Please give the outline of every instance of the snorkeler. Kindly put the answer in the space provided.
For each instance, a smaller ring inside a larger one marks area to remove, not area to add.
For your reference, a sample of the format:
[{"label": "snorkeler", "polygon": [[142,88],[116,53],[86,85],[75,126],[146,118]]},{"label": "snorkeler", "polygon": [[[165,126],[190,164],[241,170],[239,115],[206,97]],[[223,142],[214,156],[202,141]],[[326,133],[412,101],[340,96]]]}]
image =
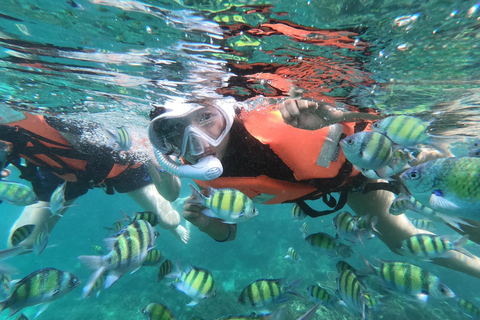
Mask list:
[{"label": "snorkeler", "polygon": [[[228,99],[214,102],[170,103],[152,112],[148,131],[150,140],[156,149],[158,162],[169,172],[178,176],[192,178],[202,187],[238,189],[258,203],[273,204],[317,199],[333,192],[342,193],[336,207],[329,211],[316,213],[320,215],[327,214],[339,209],[346,202],[357,215],[376,219],[377,236],[395,253],[401,241],[419,232],[404,215],[389,215],[389,209],[395,194],[386,190],[376,190],[365,193],[359,191],[366,181],[338,149],[338,141],[343,137],[365,129],[375,115],[341,111],[326,105],[300,100],[291,100],[259,110],[238,110],[235,115],[234,103]],[[183,212],[185,218],[215,240],[221,242],[234,240],[237,232],[236,225],[226,224],[217,219],[208,217],[201,213],[204,208],[187,200]],[[456,252],[449,259],[435,259],[436,263],[480,278],[480,264],[478,260]],[[435,157],[446,156],[436,152],[421,153],[416,157],[419,163]],[[181,157],[183,163],[175,162],[169,155]]]},{"label": "snorkeler", "polygon": [[[93,141],[96,133],[102,131],[99,123],[68,121],[53,117],[47,117],[31,114],[11,111],[9,119],[3,118],[0,124],[0,139],[10,142],[13,146],[7,161],[17,167],[21,173],[20,177],[30,182],[40,202],[26,207],[19,218],[12,227],[9,240],[14,230],[24,225],[33,224],[37,227],[22,244],[28,247],[32,246],[37,235],[44,229],[49,233],[68,207],[80,196],[86,193],[93,187],[103,187],[108,195],[115,192],[126,193],[146,211],[152,211],[158,215],[160,227],[170,231],[185,244],[189,239],[189,233],[180,223],[180,214],[172,208],[169,201],[173,201],[178,197],[180,184],[177,178],[161,170],[156,170],[154,163],[145,164],[139,161],[130,153],[113,149],[85,138],[84,132],[90,131]],[[49,207],[51,196],[55,189],[67,180],[64,196],[65,203],[59,215],[52,215]],[[25,160],[26,165],[22,165],[20,158]]]}]

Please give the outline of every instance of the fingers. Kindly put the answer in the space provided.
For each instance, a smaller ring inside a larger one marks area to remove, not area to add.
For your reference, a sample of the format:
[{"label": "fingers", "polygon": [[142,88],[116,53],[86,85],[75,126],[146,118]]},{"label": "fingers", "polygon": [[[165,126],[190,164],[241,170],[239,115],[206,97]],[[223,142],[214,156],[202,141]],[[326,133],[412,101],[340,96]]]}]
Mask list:
[{"label": "fingers", "polygon": [[302,113],[307,110],[312,111],[316,110],[318,106],[317,103],[311,101],[305,100],[299,100],[289,99],[279,105],[278,109],[282,115],[284,122],[293,126],[298,127],[299,119]]}]

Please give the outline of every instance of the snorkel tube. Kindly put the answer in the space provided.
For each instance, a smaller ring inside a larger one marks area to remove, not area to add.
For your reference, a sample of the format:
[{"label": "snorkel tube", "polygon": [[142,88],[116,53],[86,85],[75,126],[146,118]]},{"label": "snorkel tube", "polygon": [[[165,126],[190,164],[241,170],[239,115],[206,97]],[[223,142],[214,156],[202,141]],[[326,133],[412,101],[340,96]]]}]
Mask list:
[{"label": "snorkel tube", "polygon": [[215,179],[221,176],[223,172],[223,167],[219,159],[211,155],[201,158],[196,164],[192,165],[181,164],[177,162],[170,157],[163,154],[158,150],[154,149],[156,159],[163,169],[169,173],[176,176],[192,178],[193,179],[206,181]]}]

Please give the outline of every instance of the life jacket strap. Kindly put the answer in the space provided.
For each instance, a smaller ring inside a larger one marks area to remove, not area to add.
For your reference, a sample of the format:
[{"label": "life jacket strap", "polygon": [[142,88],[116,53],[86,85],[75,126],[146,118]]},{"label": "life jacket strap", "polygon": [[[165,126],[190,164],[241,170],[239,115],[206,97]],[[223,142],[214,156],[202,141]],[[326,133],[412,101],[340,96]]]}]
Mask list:
[{"label": "life jacket strap", "polygon": [[334,209],[328,210],[324,210],[320,211],[312,208],[303,200],[297,200],[296,202],[299,207],[309,216],[315,218],[331,214],[340,210],[344,207],[347,201],[348,196],[349,188],[345,188],[340,192],[340,196],[338,201],[330,194],[323,194],[322,196],[324,203],[328,206]]}]

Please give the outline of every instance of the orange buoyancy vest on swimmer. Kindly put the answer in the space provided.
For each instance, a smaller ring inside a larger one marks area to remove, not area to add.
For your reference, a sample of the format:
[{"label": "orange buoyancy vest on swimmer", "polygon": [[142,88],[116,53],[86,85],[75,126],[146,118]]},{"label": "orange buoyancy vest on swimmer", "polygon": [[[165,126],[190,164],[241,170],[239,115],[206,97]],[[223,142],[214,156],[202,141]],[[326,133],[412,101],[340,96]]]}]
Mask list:
[{"label": "orange buoyancy vest on swimmer", "polygon": [[[253,177],[222,177],[209,181],[195,181],[202,187],[209,186],[215,188],[236,188],[258,203],[273,204],[295,201],[301,199],[316,198],[323,193],[338,191],[359,174],[346,159],[338,144],[339,139],[354,133],[356,123],[348,123],[336,124],[316,130],[309,130],[299,129],[285,123],[280,113],[274,105],[266,109],[262,108],[246,112],[242,110],[240,117],[245,127],[250,134],[264,144],[269,146],[293,172],[297,182],[289,182],[271,178],[264,175]],[[317,180],[321,185],[324,180],[330,189],[326,190],[317,183],[310,183]]]},{"label": "orange buoyancy vest on swimmer", "polygon": [[[24,113],[25,118],[1,126],[0,133],[2,139],[13,143],[15,154],[40,167],[47,167],[55,174],[64,180],[73,182],[78,180],[79,175],[87,176],[92,178],[96,184],[102,183],[104,179],[113,178],[132,166],[136,167],[142,164],[134,164],[130,162],[124,164],[116,163],[109,163],[104,166],[100,165],[92,166],[100,171],[88,176],[86,171],[90,170],[89,163],[93,161],[97,155],[87,154],[74,149],[71,143],[62,136],[59,131],[47,123],[44,116],[26,113]],[[30,177],[24,177],[28,180]]]}]

